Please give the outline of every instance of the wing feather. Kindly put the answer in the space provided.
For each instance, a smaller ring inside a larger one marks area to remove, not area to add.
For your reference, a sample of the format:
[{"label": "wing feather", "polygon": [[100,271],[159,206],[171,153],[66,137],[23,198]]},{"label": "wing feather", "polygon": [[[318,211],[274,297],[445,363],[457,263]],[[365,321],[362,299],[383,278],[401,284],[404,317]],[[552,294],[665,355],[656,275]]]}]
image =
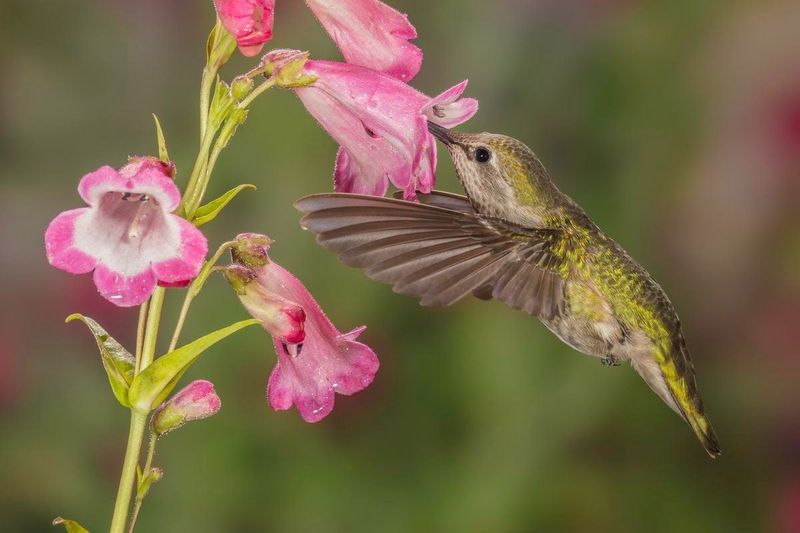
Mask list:
[{"label": "wing feather", "polygon": [[563,297],[563,280],[555,270],[560,261],[549,250],[560,234],[559,230],[523,228],[502,220],[485,217],[475,212],[467,198],[449,193],[435,192],[419,196],[419,203],[397,199],[340,193],[314,195],[300,199],[295,205],[303,213],[302,226],[317,234],[317,243],[337,254],[346,265],[364,269],[369,278],[392,284],[396,292],[419,297],[423,305],[449,305],[472,293],[485,298],[495,298],[527,313],[548,318],[557,313]]}]

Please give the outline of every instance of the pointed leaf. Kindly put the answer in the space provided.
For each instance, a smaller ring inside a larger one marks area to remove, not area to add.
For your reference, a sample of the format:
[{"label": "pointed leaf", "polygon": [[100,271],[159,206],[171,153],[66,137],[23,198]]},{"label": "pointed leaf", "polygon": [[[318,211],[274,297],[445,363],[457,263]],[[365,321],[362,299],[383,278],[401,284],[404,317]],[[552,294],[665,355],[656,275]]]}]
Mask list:
[{"label": "pointed leaf", "polygon": [[169,155],[167,149],[166,143],[160,123],[158,118],[154,113],[153,116],[156,128],[158,145],[159,159],[164,162],[169,162],[170,160]]},{"label": "pointed leaf", "polygon": [[142,413],[148,413],[162,402],[169,394],[185,371],[195,362],[204,351],[216,343],[239,330],[251,325],[258,324],[258,320],[251,319],[238,322],[210,333],[157,359],[149,366],[135,377],[128,393],[128,398],[132,408]]},{"label": "pointed leaf", "polygon": [[135,358],[118,342],[105,331],[97,322],[90,318],[76,313],[67,317],[66,322],[81,320],[89,329],[95,338],[101,355],[101,360],[107,374],[112,390],[119,403],[126,407],[130,407],[128,400],[128,390],[133,380],[135,368]]},{"label": "pointed leaf", "polygon": [[63,525],[68,533],[89,533],[89,531],[77,522],[73,520],[65,519],[61,517],[56,517],[52,522],[53,526]]},{"label": "pointed leaf", "polygon": [[249,184],[242,184],[228,191],[219,197],[198,208],[195,213],[192,223],[196,226],[199,227],[213,220],[231,200],[243,190],[247,188],[256,189],[255,185]]}]

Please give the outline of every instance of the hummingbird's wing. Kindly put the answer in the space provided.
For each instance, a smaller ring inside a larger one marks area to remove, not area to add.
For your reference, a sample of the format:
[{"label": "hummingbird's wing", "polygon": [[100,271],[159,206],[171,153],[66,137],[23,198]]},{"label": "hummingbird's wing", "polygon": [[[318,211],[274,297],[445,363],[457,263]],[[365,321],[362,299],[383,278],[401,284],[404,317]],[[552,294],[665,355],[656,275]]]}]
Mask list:
[{"label": "hummingbird's wing", "polygon": [[563,281],[556,271],[559,262],[549,249],[560,237],[559,230],[523,228],[501,220],[484,217],[474,211],[466,198],[447,193],[419,194],[419,203],[396,199],[352,194],[330,193],[308,196],[297,201],[294,206],[304,213],[301,225],[317,234],[317,243],[337,254],[344,264],[363,269],[370,278],[392,284],[396,292],[420,297],[423,305],[449,305],[476,290],[491,291],[492,296],[528,313],[549,318],[557,313],[563,300]]}]

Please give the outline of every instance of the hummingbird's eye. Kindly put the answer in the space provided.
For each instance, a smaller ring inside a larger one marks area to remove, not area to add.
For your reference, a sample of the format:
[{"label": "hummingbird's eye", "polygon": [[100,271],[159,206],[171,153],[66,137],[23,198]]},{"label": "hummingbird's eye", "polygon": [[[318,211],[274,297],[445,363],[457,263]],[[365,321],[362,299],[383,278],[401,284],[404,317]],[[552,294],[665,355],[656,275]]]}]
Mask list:
[{"label": "hummingbird's eye", "polygon": [[474,155],[476,160],[480,163],[485,163],[489,161],[491,157],[491,152],[487,149],[483,147],[478,147],[475,151]]}]

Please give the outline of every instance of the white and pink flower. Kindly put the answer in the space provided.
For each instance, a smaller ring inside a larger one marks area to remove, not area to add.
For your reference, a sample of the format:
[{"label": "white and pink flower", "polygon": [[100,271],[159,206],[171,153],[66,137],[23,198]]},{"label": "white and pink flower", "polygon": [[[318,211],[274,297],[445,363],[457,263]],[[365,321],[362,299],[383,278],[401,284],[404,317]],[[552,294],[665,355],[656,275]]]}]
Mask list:
[{"label": "white and pink flower", "polygon": [[267,393],[270,406],[276,410],[287,410],[294,404],[306,422],[318,422],[333,410],[336,393],[351,395],[367,387],[373,380],[379,366],[378,358],[372,349],[355,339],[365,330],[364,326],[343,334],[337,330],[302,283],[289,272],[268,258],[267,253],[270,241],[265,235],[243,234],[236,238],[237,243],[233,250],[234,263],[225,269],[225,275],[251,316],[263,321],[264,328],[272,335],[278,361],[269,378]]},{"label": "white and pink flower", "polygon": [[[339,62],[311,60],[305,63],[302,73],[316,77],[316,81],[307,86],[294,89],[308,111],[340,145],[334,173],[335,190],[340,191],[383,196],[387,192],[389,182],[403,191],[406,199],[413,199],[417,191],[429,193],[435,181],[436,143],[426,127],[428,119],[445,127],[453,127],[466,121],[478,111],[478,101],[471,98],[461,98],[468,82],[463,81],[433,99],[394,77],[360,66]],[[271,55],[282,57],[288,53],[284,49],[268,53],[264,60],[269,62]]]},{"label": "white and pink flower", "polygon": [[94,282],[101,295],[116,305],[125,307],[139,305],[149,297],[156,285],[177,286],[185,285],[198,274],[207,252],[207,241],[203,234],[186,220],[172,214],[180,202],[180,193],[172,178],[174,166],[150,157],[134,158],[120,170],[104,166],[82,178],[78,187],[79,195],[90,206],[62,212],[49,225],[45,233],[46,255],[52,266],[73,274],[94,272]]}]

